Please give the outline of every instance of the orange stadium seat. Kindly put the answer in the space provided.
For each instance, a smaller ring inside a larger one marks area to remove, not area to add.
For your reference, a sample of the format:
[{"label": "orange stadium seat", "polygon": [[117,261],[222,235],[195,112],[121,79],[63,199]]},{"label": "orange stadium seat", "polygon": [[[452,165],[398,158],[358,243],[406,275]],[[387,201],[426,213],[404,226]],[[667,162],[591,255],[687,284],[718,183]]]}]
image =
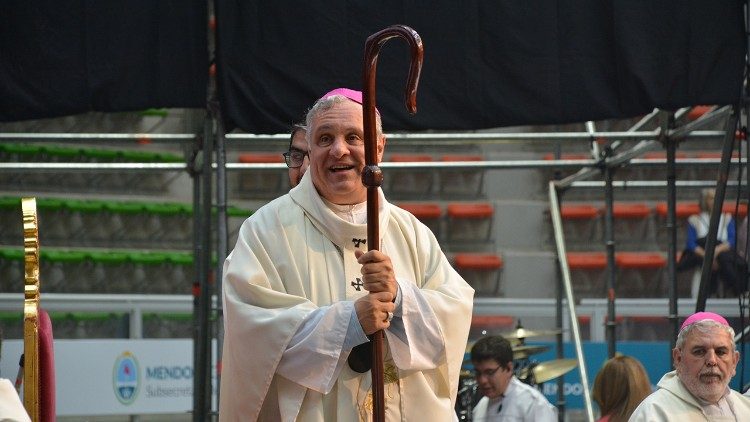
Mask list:
[{"label": "orange stadium seat", "polygon": [[605,271],[607,267],[607,260],[605,252],[567,252],[566,255],[576,298],[599,298],[604,297],[604,293]]},{"label": "orange stadium seat", "polygon": [[[686,219],[691,215],[698,214],[701,212],[700,207],[696,202],[680,202],[675,205],[676,218],[679,220],[682,219]],[[661,202],[655,205],[654,210],[657,215],[663,218],[666,218],[667,212],[667,203]],[[722,212],[725,213],[734,214],[735,210],[735,205],[734,200],[730,202],[725,202],[722,207]],[[738,214],[738,219],[742,219],[747,215],[748,205],[744,203],[740,203],[737,210]]]},{"label": "orange stadium seat", "polygon": [[[686,230],[687,218],[692,215],[700,213],[700,205],[696,202],[677,202],[675,206],[676,221],[675,222],[677,238],[677,246],[678,250],[683,247],[686,237]],[[661,250],[666,250],[668,244],[669,234],[666,227],[667,209],[667,202],[659,202],[654,206],[654,210],[656,218],[656,227],[655,231],[657,236],[657,241]]]},{"label": "orange stadium seat", "polygon": [[449,222],[448,233],[449,241],[485,241],[489,239],[492,225],[494,210],[491,204],[487,203],[450,203],[447,206],[448,224]]},{"label": "orange stadium seat", "polygon": [[[740,221],[747,215],[748,209],[748,205],[744,203],[740,203],[737,208],[737,215],[736,220]],[[729,203],[725,202],[722,207],[722,212],[734,215],[735,211],[735,204],[733,201]]]},{"label": "orange stadium seat", "polygon": [[398,206],[410,212],[416,217],[422,221],[436,219],[440,218],[442,215],[442,210],[440,206],[436,204],[420,203],[399,203]]},{"label": "orange stadium seat", "polygon": [[618,288],[619,295],[623,296],[640,297],[659,297],[665,285],[663,268],[667,266],[667,260],[663,254],[655,252],[618,252],[615,257],[615,263],[618,268],[619,275]]},{"label": "orange stadium seat", "polygon": [[655,232],[650,218],[652,211],[650,207],[644,203],[634,203],[618,202],[613,204],[614,232],[615,239],[623,244],[636,244],[640,245],[646,242],[651,242],[655,240]]},{"label": "orange stadium seat", "polygon": [[244,153],[239,155],[238,160],[241,163],[280,163],[284,162],[283,158],[281,154],[271,153]]},{"label": "orange stadium seat", "polygon": [[457,253],[453,259],[453,266],[475,290],[475,294],[479,296],[496,296],[499,292],[499,275],[504,263],[501,257],[495,254],[475,253]]},{"label": "orange stadium seat", "polygon": [[423,223],[430,228],[438,239],[440,239],[440,223],[443,212],[441,208],[438,204],[430,203],[397,203],[399,207],[408,211]]},{"label": "orange stadium seat", "polygon": [[[264,171],[246,171],[238,171],[238,195],[241,197],[273,197],[280,194],[289,187],[286,173],[280,174],[278,172]],[[283,156],[279,153],[265,153],[254,152],[238,154],[238,162],[244,164],[259,164],[280,163],[284,163]]]},{"label": "orange stadium seat", "polygon": [[661,253],[643,252],[620,252],[616,254],[615,259],[616,264],[619,268],[636,269],[656,269],[666,267],[666,259]]},{"label": "orange stadium seat", "polygon": [[[445,195],[458,196],[468,196],[475,197],[481,194],[483,189],[484,173],[484,169],[466,169],[462,170],[456,169],[443,169],[441,172],[440,193]],[[483,161],[483,156],[475,154],[446,154],[440,157],[442,162],[478,162]]]},{"label": "orange stadium seat", "polygon": [[493,213],[493,207],[488,203],[450,203],[447,208],[449,216],[454,218],[469,219],[482,219],[491,217]]},{"label": "orange stadium seat", "polygon": [[583,220],[594,219],[598,217],[600,212],[598,208],[592,205],[582,204],[584,205],[563,205],[561,208],[561,218],[564,220]]},{"label": "orange stadium seat", "polygon": [[616,219],[643,219],[648,217],[651,213],[651,209],[644,203],[615,203],[613,206],[613,217]]},{"label": "orange stadium seat", "polygon": [[579,327],[579,331],[581,336],[581,340],[585,341],[589,341],[591,338],[591,315],[577,315],[577,319]]},{"label": "orange stadium seat", "polygon": [[[428,169],[426,170],[408,169],[404,170],[393,169],[388,171],[385,175],[388,181],[389,193],[397,197],[413,196],[427,197],[432,191],[435,176],[433,171]],[[397,163],[422,162],[433,162],[433,156],[426,154],[391,154],[386,161]]]},{"label": "orange stadium seat", "polygon": [[[666,161],[666,151],[650,151],[643,154],[642,158],[648,160]],[[677,151],[675,154],[675,159],[685,159],[689,157],[686,152]]]},{"label": "orange stadium seat", "polygon": [[[696,214],[700,212],[700,207],[698,203],[694,202],[680,202],[675,204],[676,219],[686,219],[691,215]],[[658,217],[666,218],[668,209],[666,202],[657,203],[654,209]]]},{"label": "orange stadium seat", "polygon": [[600,236],[600,208],[591,204],[563,204],[560,209],[560,214],[563,221],[563,230],[566,242],[572,247],[580,246],[583,247],[590,247],[591,242],[597,240]]},{"label": "orange stadium seat", "polygon": [[454,256],[454,263],[455,267],[460,269],[475,270],[496,270],[502,268],[503,264],[503,260],[498,255],[490,254],[461,253]]},{"label": "orange stadium seat", "polygon": [[[703,159],[709,159],[720,160],[722,157],[722,153],[718,151],[702,151],[696,153],[696,158]],[[733,160],[737,160],[741,156],[736,151],[732,153],[731,158]]]},{"label": "orange stadium seat", "polygon": [[715,106],[705,105],[694,106],[688,113],[687,116],[688,120],[694,121],[701,117],[705,114],[712,110]]},{"label": "orange stadium seat", "polygon": [[578,270],[602,270],[606,268],[607,264],[606,254],[602,252],[568,252],[567,255],[568,265],[571,270],[575,269]]}]

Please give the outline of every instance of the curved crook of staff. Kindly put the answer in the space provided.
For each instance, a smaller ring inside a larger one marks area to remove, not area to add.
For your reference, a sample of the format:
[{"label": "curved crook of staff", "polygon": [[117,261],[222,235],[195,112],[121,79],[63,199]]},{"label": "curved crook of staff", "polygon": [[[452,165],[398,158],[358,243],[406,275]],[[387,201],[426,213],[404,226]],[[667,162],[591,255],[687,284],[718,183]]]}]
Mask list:
[{"label": "curved crook of staff", "polygon": [[[416,113],[416,93],[423,60],[423,46],[419,34],[410,27],[403,25],[393,25],[370,36],[366,39],[363,73],[363,115],[365,158],[365,166],[362,176],[363,183],[367,188],[367,234],[368,250],[379,250],[378,190],[383,180],[382,172],[377,163],[377,148],[375,79],[378,55],[383,44],[391,38],[401,37],[409,43],[411,50],[411,61],[405,96],[405,103],[408,111],[412,114]],[[373,333],[372,342],[372,362],[373,420],[377,422],[384,421],[385,408],[384,402],[383,355],[383,330]]]}]

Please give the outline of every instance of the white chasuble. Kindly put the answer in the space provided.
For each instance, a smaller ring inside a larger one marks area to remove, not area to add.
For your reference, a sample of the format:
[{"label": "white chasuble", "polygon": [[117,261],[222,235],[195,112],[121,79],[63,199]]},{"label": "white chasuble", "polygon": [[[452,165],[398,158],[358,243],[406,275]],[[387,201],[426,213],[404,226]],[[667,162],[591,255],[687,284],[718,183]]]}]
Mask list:
[{"label": "white chasuble", "polygon": [[[320,199],[307,172],[297,188],[261,208],[243,223],[237,243],[224,265],[223,293],[225,326],[221,386],[220,421],[345,421],[370,420],[372,411],[370,371],[361,375],[351,370],[345,362],[349,352],[343,346],[353,301],[367,293],[361,286],[361,268],[353,254],[356,249],[367,250],[366,225],[350,223],[340,218]],[[450,266],[432,233],[411,214],[388,203],[380,192],[380,250],[391,258],[401,294],[401,314],[385,333],[385,382],[386,420],[452,420],[459,374],[471,320],[473,290]],[[290,347],[291,340],[314,314],[321,323],[338,321],[325,329],[317,348],[316,337],[306,339],[308,359],[296,357]],[[323,367],[308,362],[327,362]]]}]

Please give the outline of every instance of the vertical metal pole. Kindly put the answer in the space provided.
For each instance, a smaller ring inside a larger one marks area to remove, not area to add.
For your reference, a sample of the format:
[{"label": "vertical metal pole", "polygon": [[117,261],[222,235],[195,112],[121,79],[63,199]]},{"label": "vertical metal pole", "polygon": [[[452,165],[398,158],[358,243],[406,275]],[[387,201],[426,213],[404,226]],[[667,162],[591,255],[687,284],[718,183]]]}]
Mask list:
[{"label": "vertical metal pole", "polygon": [[222,291],[223,265],[229,250],[227,206],[227,183],[225,137],[224,127],[218,102],[211,108],[217,124],[216,137],[216,153],[217,161],[216,176],[217,240],[216,282],[215,286],[216,296],[214,330],[216,334],[217,354],[216,362],[217,388],[217,404],[220,394],[220,390],[222,351],[223,339],[224,335]]},{"label": "vertical metal pole", "polygon": [[[557,272],[559,276],[558,277],[556,296],[557,301],[556,306],[556,327],[563,327],[563,312],[562,308],[563,298],[563,283],[558,264]],[[563,422],[565,419],[565,414],[566,402],[564,392],[564,377],[558,377],[556,381],[557,385],[557,397],[558,419],[559,422]],[[564,345],[562,332],[556,335],[557,359],[563,359],[564,357],[563,349]]]},{"label": "vertical metal pole", "polygon": [[604,168],[605,188],[605,214],[604,218],[605,226],[605,244],[607,256],[607,311],[606,334],[608,354],[608,358],[614,358],[616,351],[616,312],[615,308],[616,286],[615,247],[615,243],[613,226],[614,222],[613,211],[613,169],[606,164]]},{"label": "vertical metal pole", "polygon": [[[669,130],[673,128],[675,113],[667,111],[661,111],[659,114],[660,133],[659,137],[661,141],[666,149],[667,167],[666,171],[667,185],[667,204],[666,227],[668,235],[668,257],[667,261],[669,306],[668,319],[671,325],[670,346],[671,351],[675,346],[679,327],[678,314],[676,268],[676,177],[676,154],[677,140],[671,139],[667,136]],[[673,364],[671,354],[670,352],[670,363]]]},{"label": "vertical metal pole", "polygon": [[197,419],[196,409],[198,408],[199,396],[198,392],[200,387],[198,380],[197,371],[200,366],[199,359],[199,345],[201,336],[199,316],[200,305],[199,298],[200,284],[199,279],[204,272],[202,268],[203,261],[201,257],[203,254],[203,249],[201,237],[205,231],[202,226],[201,209],[202,175],[201,168],[203,137],[197,137],[193,153],[193,158],[190,163],[190,171],[193,182],[193,270],[194,270],[192,283],[193,307],[192,331],[193,337],[193,366],[194,370],[193,389],[193,420]]},{"label": "vertical metal pole", "polygon": [[[563,327],[563,301],[564,291],[563,278],[560,269],[559,261],[558,263],[557,273],[556,300],[556,309],[555,311],[556,327]],[[566,404],[564,392],[564,377],[558,377],[556,381],[557,385],[557,397],[558,419],[559,422],[563,422],[565,419],[565,412]],[[557,351],[556,355],[557,359],[563,359],[564,355],[563,346],[564,348],[563,333],[561,332],[556,335],[556,343]],[[558,210],[561,205],[561,200],[558,207]],[[558,261],[562,258],[558,257]]]},{"label": "vertical metal pole", "polygon": [[[563,327],[563,311],[562,307],[564,291],[563,276],[560,270],[559,256],[558,255],[557,275],[557,283],[555,307],[555,327]],[[565,419],[565,379],[562,377],[557,377],[557,418],[558,422],[563,422]],[[561,360],[564,356],[563,349],[563,337],[562,332],[557,335],[557,358]],[[558,142],[558,147],[555,153],[555,158],[560,160],[560,146]],[[558,213],[562,203],[562,193],[558,198]],[[555,171],[555,180],[560,180],[560,171]]]},{"label": "vertical metal pole", "polygon": [[581,342],[579,326],[578,321],[576,317],[575,302],[572,285],[570,278],[570,272],[567,261],[565,243],[562,227],[562,219],[560,213],[557,195],[557,187],[554,181],[549,182],[548,190],[550,201],[550,212],[552,221],[556,247],[558,256],[559,269],[562,277],[568,309],[571,333],[576,355],[578,361],[581,384],[583,392],[583,399],[586,411],[587,421],[593,422],[594,420],[585,359]]},{"label": "vertical metal pole", "polygon": [[[677,254],[676,211],[676,142],[666,138],[667,170],[667,204],[666,227],[668,235],[668,256],[667,263],[668,277],[669,311],[668,318],[671,326],[670,345],[670,350],[674,349],[679,327],[679,322],[677,298],[676,259]],[[670,360],[672,359],[670,352]]]},{"label": "vertical metal pole", "polygon": [[[556,298],[556,307],[555,311],[556,327],[563,327],[563,299],[564,293],[563,276],[560,270],[560,264],[558,263],[557,273]],[[557,389],[558,422],[564,422],[566,402],[564,392],[564,377],[558,377],[556,381]],[[556,335],[557,359],[564,359],[564,354],[563,349],[564,345],[562,332]],[[557,141],[554,153],[555,159],[559,160],[561,156],[561,144]],[[561,173],[559,169],[554,172],[554,179],[559,181]],[[559,191],[558,212],[562,204],[562,192]],[[560,258],[558,255],[558,261]]]},{"label": "vertical metal pole", "polygon": [[204,257],[203,255],[205,273],[201,280],[200,304],[201,308],[201,329],[203,336],[201,340],[201,361],[203,366],[200,372],[203,378],[202,393],[202,421],[208,421],[211,408],[212,386],[212,372],[211,368],[212,356],[211,342],[213,337],[210,322],[214,280],[212,276],[211,265],[213,253],[213,240],[211,235],[213,212],[212,202],[213,198],[212,188],[213,178],[213,155],[215,124],[213,119],[208,120],[203,167],[205,176],[203,180],[204,187],[203,194],[203,224],[205,228],[205,233],[203,237],[204,247]]},{"label": "vertical metal pole", "polygon": [[705,310],[706,301],[708,296],[709,284],[716,243],[719,221],[724,200],[729,170],[729,166],[739,111],[739,107],[734,105],[725,127],[725,134],[721,160],[717,177],[717,182],[716,193],[709,223],[709,229],[706,240],[706,244],[699,293],[696,305],[696,312]]},{"label": "vertical metal pole", "polygon": [[194,401],[193,418],[194,422],[206,421],[210,411],[211,397],[211,348],[211,335],[209,323],[211,300],[210,269],[211,259],[211,238],[212,198],[213,130],[213,121],[208,115],[204,127],[204,134],[201,188],[201,210],[200,223],[202,230],[198,237],[200,241],[200,255],[195,257],[201,261],[198,279],[199,284],[197,295],[197,312],[194,316],[197,320],[197,330],[194,345],[197,349],[194,370],[194,386],[193,397]]},{"label": "vertical metal pole", "polygon": [[[750,152],[750,146],[748,146],[747,131],[746,129],[750,121],[750,82],[747,71],[750,67],[750,56],[746,55],[746,69],[744,85],[741,96],[745,119],[744,125],[740,117],[738,116],[740,124],[743,128],[745,139],[745,165],[746,189],[750,188],[750,157],[747,156]],[[744,388],[745,384],[745,358],[746,342],[745,317],[742,306],[747,305],[749,297],[741,295],[740,310],[740,314],[742,318],[740,326],[741,331],[740,342],[740,356],[742,356],[742,364],[740,368],[740,388]],[[746,49],[750,47],[750,1],[746,0],[744,8],[745,18],[746,42]],[[745,233],[745,245],[741,245],[744,252],[742,258],[748,263],[748,252],[750,241],[750,235],[747,230]],[[737,195],[741,195],[741,188]],[[741,169],[742,171],[742,163],[740,163]],[[747,275],[742,276],[747,278]]]},{"label": "vertical metal pole", "polygon": [[[133,307],[130,311],[128,316],[129,322],[128,327],[130,339],[143,339],[143,315],[141,307]],[[141,419],[139,415],[129,415],[129,422],[139,422]]]},{"label": "vertical metal pole", "polygon": [[[739,369],[739,383],[740,389],[745,388],[745,371],[746,365],[745,361],[746,345],[746,315],[744,311],[747,310],[748,300],[748,292],[739,294],[740,308],[740,332],[739,345],[742,362]],[[746,189],[750,188],[750,174],[748,166],[749,160],[748,161],[747,153],[750,149],[746,146],[746,152],[740,155],[745,157],[744,169],[742,161],[740,164],[740,171],[745,171],[746,185]],[[743,235],[745,239],[745,244],[740,247],[744,252],[741,257],[746,263],[748,260],[748,244],[750,241],[748,234],[747,228],[745,226]],[[745,96],[745,89],[743,93],[745,116],[745,128],[747,124],[748,114],[750,105],[747,101],[747,96]],[[737,230],[734,241],[738,242],[739,236],[739,231],[744,224],[736,223]],[[742,189],[738,189],[738,195],[742,195]],[[744,274],[741,276],[747,278],[749,274]],[[739,249],[740,245],[736,244],[735,248]],[[742,125],[741,119],[739,124]],[[745,219],[750,218],[746,216]]]},{"label": "vertical metal pole", "polygon": [[[617,350],[616,343],[617,339],[615,329],[617,325],[617,321],[615,313],[616,272],[615,271],[615,242],[614,219],[614,189],[612,182],[615,170],[607,164],[605,159],[604,168],[604,245],[607,251],[607,321],[606,325],[607,349],[607,355],[610,359],[614,357]],[[607,148],[605,158],[609,158],[613,151],[612,148]],[[593,123],[591,123],[591,128],[587,126],[590,134],[593,127]],[[592,139],[591,144],[596,146],[596,140]]]}]

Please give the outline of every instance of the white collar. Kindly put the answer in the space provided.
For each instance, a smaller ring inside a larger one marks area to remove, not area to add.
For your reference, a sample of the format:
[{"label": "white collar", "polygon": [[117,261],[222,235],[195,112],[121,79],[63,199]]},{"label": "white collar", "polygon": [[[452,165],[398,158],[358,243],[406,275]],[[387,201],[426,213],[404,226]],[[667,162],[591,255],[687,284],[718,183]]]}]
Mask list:
[{"label": "white collar", "polygon": [[[355,204],[352,209],[356,210],[363,206],[365,210],[363,223],[358,223],[359,219],[355,217],[350,221],[337,213],[335,209],[327,205],[326,201],[320,196],[313,184],[310,172],[306,172],[298,186],[289,192],[290,198],[300,206],[313,224],[329,239],[341,248],[352,248],[352,242],[366,241],[367,228],[366,224],[366,203]],[[378,244],[382,245],[382,240],[390,219],[390,205],[386,200],[381,189],[378,189],[379,221],[379,232],[380,238]],[[353,206],[342,206],[346,209]]]},{"label": "white collar", "polygon": [[356,224],[366,224],[367,220],[367,205],[366,201],[361,203],[350,205],[343,205],[335,204],[321,197],[321,198],[326,205],[330,209],[338,216],[344,220]]}]

